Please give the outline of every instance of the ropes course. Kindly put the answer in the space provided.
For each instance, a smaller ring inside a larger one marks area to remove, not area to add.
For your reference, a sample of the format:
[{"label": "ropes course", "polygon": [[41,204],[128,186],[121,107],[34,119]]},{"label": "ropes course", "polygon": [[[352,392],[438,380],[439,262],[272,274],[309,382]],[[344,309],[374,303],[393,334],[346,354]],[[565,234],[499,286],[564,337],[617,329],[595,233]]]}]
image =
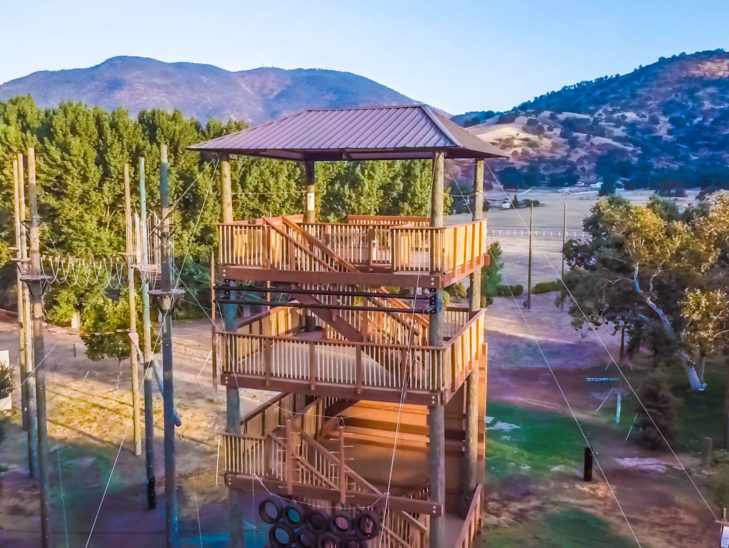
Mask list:
[{"label": "ropes course", "polygon": [[41,263],[43,274],[49,277],[47,281],[49,284],[66,285],[72,287],[97,287],[101,289],[108,289],[119,290],[126,286],[126,263],[123,258],[111,258],[91,259],[57,255],[43,255]]}]

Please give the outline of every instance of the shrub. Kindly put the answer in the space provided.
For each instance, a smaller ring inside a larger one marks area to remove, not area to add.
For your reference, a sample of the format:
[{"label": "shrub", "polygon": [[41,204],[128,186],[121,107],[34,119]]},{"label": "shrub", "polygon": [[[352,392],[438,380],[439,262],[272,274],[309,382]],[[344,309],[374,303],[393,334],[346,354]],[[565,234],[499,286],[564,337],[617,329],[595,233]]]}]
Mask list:
[{"label": "shrub", "polygon": [[459,282],[460,283],[455,283],[445,288],[446,293],[451,297],[455,299],[465,299],[467,296],[467,289],[463,284]]},{"label": "shrub", "polygon": [[0,363],[0,399],[7,397],[11,392],[13,388],[13,372],[12,367],[8,364]]},{"label": "shrub", "polygon": [[495,292],[496,296],[501,297],[517,297],[523,294],[524,289],[522,285],[519,284],[515,285],[501,285],[497,286]]},{"label": "shrub", "polygon": [[542,294],[560,290],[562,285],[558,279],[553,281],[545,282],[540,282],[534,285],[532,291],[533,294]]}]

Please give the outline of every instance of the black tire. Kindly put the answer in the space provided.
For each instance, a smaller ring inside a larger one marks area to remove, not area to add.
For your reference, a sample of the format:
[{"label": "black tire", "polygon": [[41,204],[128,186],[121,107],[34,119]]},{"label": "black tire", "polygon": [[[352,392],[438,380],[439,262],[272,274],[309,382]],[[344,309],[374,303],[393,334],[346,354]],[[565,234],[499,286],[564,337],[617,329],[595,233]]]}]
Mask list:
[{"label": "black tire", "polygon": [[301,508],[293,504],[289,504],[284,507],[282,511],[282,521],[288,525],[293,529],[297,529],[301,527],[304,523],[304,513]]},{"label": "black tire", "polygon": [[375,538],[380,533],[380,528],[379,517],[373,513],[368,511],[362,513],[355,518],[354,525],[355,532],[360,539],[367,540]]},{"label": "black tire", "polygon": [[342,538],[339,545],[339,548],[366,548],[367,542],[356,535],[351,535],[351,534]]},{"label": "black tire", "polygon": [[282,523],[277,523],[272,525],[269,531],[269,540],[271,548],[288,548],[294,546],[295,542],[295,536],[293,531],[289,526]]},{"label": "black tire", "polygon": [[296,542],[296,546],[302,548],[316,548],[317,542],[317,534],[304,527],[297,531],[295,536]]},{"label": "black tire", "polygon": [[329,531],[327,531],[318,536],[317,541],[317,548],[339,548],[339,537],[335,534]]},{"label": "black tire", "polygon": [[304,514],[304,522],[306,527],[311,531],[317,534],[328,530],[330,519],[326,514],[318,510],[310,510]]},{"label": "black tire", "polygon": [[[281,520],[282,506],[280,502],[273,498],[266,498],[259,504],[258,511],[260,519],[266,523],[271,524],[277,523]],[[268,511],[273,508],[275,512],[273,514]]]},{"label": "black tire", "polygon": [[331,517],[330,524],[330,530],[341,537],[342,536],[348,533],[352,530],[353,521],[353,517],[343,512],[334,512]]}]

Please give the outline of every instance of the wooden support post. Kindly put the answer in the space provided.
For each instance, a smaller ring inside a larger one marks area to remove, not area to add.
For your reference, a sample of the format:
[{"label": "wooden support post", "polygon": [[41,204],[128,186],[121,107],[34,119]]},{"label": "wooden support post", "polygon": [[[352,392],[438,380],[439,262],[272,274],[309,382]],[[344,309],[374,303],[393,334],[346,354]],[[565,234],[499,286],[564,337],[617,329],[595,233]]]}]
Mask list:
[{"label": "wooden support post", "polygon": [[30,478],[34,478],[37,471],[37,425],[35,405],[35,385],[33,372],[32,335],[30,318],[29,293],[22,280],[22,273],[26,271],[28,258],[27,241],[24,224],[25,218],[23,159],[22,154],[18,154],[17,159],[13,161],[14,203],[14,217],[15,223],[17,268],[16,272],[18,323],[18,355],[21,383],[21,398],[23,427],[27,432],[28,456],[28,472]]},{"label": "wooden support post", "polygon": [[46,413],[46,404],[45,359],[43,324],[43,300],[44,278],[42,274],[40,248],[40,218],[38,212],[35,161],[34,148],[28,148],[28,180],[31,221],[30,236],[30,276],[26,279],[32,304],[33,348],[37,417],[38,461],[38,474],[40,493],[40,504],[42,543],[45,548],[51,546],[48,453]]},{"label": "wooden support post", "polygon": [[316,223],[316,214],[315,210],[316,204],[315,173],[315,163],[312,161],[304,161],[306,184],[305,210],[304,221],[306,223]]},{"label": "wooden support post", "polygon": [[[223,198],[222,210],[224,223],[233,223],[232,188],[230,166],[228,155],[222,155],[220,159],[221,173],[221,195]],[[240,434],[240,401],[239,390],[235,387],[226,387],[226,431],[233,434]],[[237,332],[237,305],[233,304],[228,304],[223,306],[224,324],[225,330],[229,332]],[[231,297],[235,298],[234,293]]]},{"label": "wooden support post", "polygon": [[[149,295],[149,279],[152,272],[146,271],[142,274],[141,287],[142,310],[143,367],[144,373],[143,380],[145,437],[145,468],[147,487],[147,501],[149,510],[156,508],[156,485],[154,449],[154,417],[152,377],[153,373],[151,364],[152,356],[150,300]],[[146,196],[145,161],[144,157],[140,157],[138,162],[139,180],[141,237],[145,251],[142,255],[142,264],[148,267],[146,250],[148,245]]]},{"label": "wooden support post", "polygon": [[[428,459],[430,494],[430,500],[445,507],[446,470],[445,463],[445,409],[442,404],[429,408],[428,418],[429,436],[429,450]],[[431,548],[442,548],[446,547],[445,528],[445,521],[443,516],[430,516],[430,531],[429,542]]]},{"label": "wooden support post", "polygon": [[532,246],[533,240],[532,236],[533,230],[533,204],[530,208],[529,235],[528,250],[528,270],[527,293],[526,308],[531,311],[532,278]]},{"label": "wooden support post", "polygon": [[163,316],[162,345],[163,375],[164,444],[166,521],[166,540],[168,548],[172,548],[178,546],[178,508],[176,488],[175,427],[172,341],[172,313],[174,306],[174,299],[171,275],[171,257],[169,253],[170,232],[167,146],[163,144],[161,148],[160,177],[160,198],[162,210],[161,251],[161,283],[159,299]]},{"label": "wooden support post", "polygon": [[[232,187],[229,155],[223,154],[220,158],[222,213],[224,223],[230,223],[234,222],[232,195]],[[241,502],[232,488],[229,492],[229,515],[230,531],[229,546],[234,547],[244,546],[243,522],[243,514]],[[226,432],[238,435],[241,428],[240,395],[237,387],[226,386]],[[236,332],[238,328],[237,311],[237,304],[225,304],[222,308],[224,328],[226,332]],[[231,296],[235,299],[235,291]]]},{"label": "wooden support post", "polygon": [[339,456],[339,477],[340,499],[340,504],[344,505],[346,502],[347,480],[345,469],[346,465],[345,453],[344,451],[345,447],[344,442],[345,438],[343,425],[339,424],[338,428]]},{"label": "wooden support post", "polygon": [[[478,360],[474,360],[474,365],[468,376],[465,389],[466,403],[465,459],[463,489],[464,501],[470,501],[470,495],[476,490],[479,479],[478,446],[479,402],[480,396],[479,392],[480,380]],[[484,160],[476,160],[474,168],[472,221],[481,221],[483,214],[483,182]],[[481,274],[480,269],[471,274],[469,298],[469,316],[474,317],[481,309]],[[468,508],[469,504],[466,502],[464,507]]]},{"label": "wooden support post", "polygon": [[[445,463],[445,409],[443,405],[437,405],[429,408],[428,420],[429,434],[429,451],[428,458],[431,499],[437,504],[445,505],[446,468]],[[433,159],[433,173],[431,207],[431,227],[444,227],[444,163],[445,159],[443,153],[435,153]],[[436,290],[435,295],[436,302],[434,312],[430,314],[429,341],[430,346],[441,346],[443,342],[443,301],[442,290]],[[433,517],[430,521],[430,535],[429,540],[431,548],[441,548],[445,546],[445,520],[443,516]]]},{"label": "wooden support post", "polygon": [[[132,340],[138,340],[136,325],[136,296],[135,277],[133,265],[134,251],[131,196],[129,164],[124,163],[125,211],[126,251],[128,278],[129,324],[129,335]],[[136,457],[142,454],[139,391],[139,371],[137,348],[132,344],[129,361],[130,369],[133,417],[133,431],[134,453]]]}]

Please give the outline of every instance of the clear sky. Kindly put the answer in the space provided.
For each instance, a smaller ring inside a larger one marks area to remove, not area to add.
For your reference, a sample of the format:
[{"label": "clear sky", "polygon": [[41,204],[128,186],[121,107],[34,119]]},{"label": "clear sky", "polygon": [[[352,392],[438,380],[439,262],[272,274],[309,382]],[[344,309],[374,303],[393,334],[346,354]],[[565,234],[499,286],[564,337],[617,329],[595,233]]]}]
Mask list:
[{"label": "clear sky", "polygon": [[325,1],[311,0],[252,2],[241,0],[47,0],[3,2],[0,37],[0,82],[38,70],[87,67],[116,55],[139,55],[167,61],[189,61],[213,64],[232,71],[262,66],[327,68],[355,72],[455,114],[469,110],[506,109],[543,92],[602,75],[629,72],[637,65],[650,63],[663,56],[706,49],[729,48],[729,0],[515,0],[459,2],[437,1]]}]

